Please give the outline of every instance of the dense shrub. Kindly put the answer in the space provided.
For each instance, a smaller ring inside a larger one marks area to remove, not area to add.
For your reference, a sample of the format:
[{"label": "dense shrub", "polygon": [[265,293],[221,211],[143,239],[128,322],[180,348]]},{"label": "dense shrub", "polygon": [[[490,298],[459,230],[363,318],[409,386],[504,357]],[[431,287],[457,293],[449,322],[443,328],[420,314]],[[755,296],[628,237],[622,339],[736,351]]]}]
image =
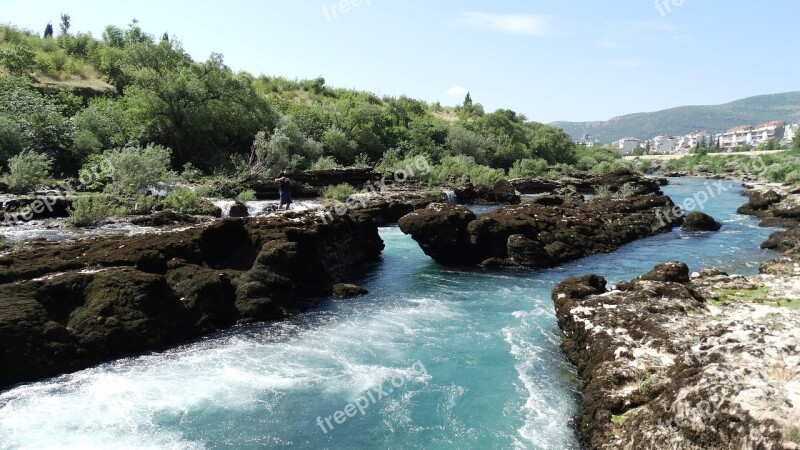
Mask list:
[{"label": "dense shrub", "polygon": [[598,175],[601,175],[613,172],[620,169],[624,169],[629,170],[635,172],[640,172],[641,168],[636,164],[632,162],[623,160],[612,161],[614,162],[605,161],[601,162],[596,166],[591,169],[591,172]]},{"label": "dense shrub", "polygon": [[103,154],[113,172],[111,176],[112,180],[105,188],[109,192],[123,194],[134,194],[161,183],[169,182],[175,175],[170,169],[171,150],[154,144],[143,148],[130,147],[108,151]]},{"label": "dense shrub", "polygon": [[180,177],[184,180],[188,182],[195,182],[200,181],[203,175],[203,172],[193,164],[191,162],[187,162],[183,167]]},{"label": "dense shrub", "polygon": [[198,211],[201,207],[202,201],[195,191],[186,187],[178,187],[168,194],[164,199],[164,205],[169,208],[182,213],[192,213]]},{"label": "dense shrub", "polygon": [[338,128],[333,127],[326,130],[321,137],[321,142],[327,154],[344,164],[350,164],[354,162],[356,155],[357,145],[355,141],[348,137],[346,133]]},{"label": "dense shrub", "polygon": [[211,177],[205,179],[203,183],[196,188],[195,192],[201,197],[232,198],[236,197],[240,191],[240,184],[235,180],[225,177]]},{"label": "dense shrub", "polygon": [[354,194],[355,194],[359,191],[350,184],[343,183],[338,185],[332,186],[328,186],[323,189],[321,193],[322,198],[329,200],[336,201],[344,202],[349,197]]},{"label": "dense shrub", "polygon": [[422,178],[434,184],[438,185],[455,186],[470,182],[478,186],[484,186],[489,187],[494,185],[498,181],[505,178],[505,172],[501,169],[496,169],[476,163],[473,157],[461,155],[443,158],[440,163],[432,167],[430,173],[426,175],[422,175]]},{"label": "dense shrub", "polygon": [[87,191],[99,192],[105,189],[106,185],[112,181],[113,169],[108,159],[103,154],[94,154],[89,156],[84,164],[78,172],[80,186],[80,190]]},{"label": "dense shrub", "polygon": [[515,162],[509,172],[509,178],[531,178],[544,176],[548,171],[549,165],[546,160],[539,158],[533,159],[525,158]]},{"label": "dense shrub", "polygon": [[78,227],[97,226],[107,219],[112,216],[125,214],[127,211],[123,208],[117,207],[111,204],[109,200],[103,197],[91,196],[84,196],[79,198],[71,205],[70,209],[68,222],[73,226]]},{"label": "dense shrub", "polygon": [[44,154],[31,151],[24,151],[19,154],[10,158],[8,162],[9,172],[4,178],[5,183],[8,184],[10,190],[16,193],[26,193],[34,189],[39,185],[49,180],[52,166],[52,160]]},{"label": "dense shrub", "polygon": [[791,181],[789,175],[794,172],[800,170],[800,158],[787,158],[785,161],[771,164],[764,170],[763,176],[772,182],[778,182]]},{"label": "dense shrub", "polygon": [[576,169],[584,171],[590,171],[599,164],[598,160],[591,156],[582,156],[575,165]]},{"label": "dense shrub", "polygon": [[243,203],[245,202],[252,201],[256,200],[256,195],[254,190],[252,189],[244,189],[246,190],[242,190],[236,197],[236,200]]},{"label": "dense shrub", "polygon": [[259,132],[254,141],[252,150],[255,157],[253,169],[257,174],[269,176],[276,175],[285,167],[290,167],[302,169],[308,167],[322,155],[322,144],[302,134],[297,126],[290,117],[283,117],[279,125],[271,136],[267,137],[265,132]]},{"label": "dense shrub", "polygon": [[12,47],[0,50],[0,66],[4,67],[9,73],[20,76],[29,75],[32,71],[36,63],[36,54],[32,49],[25,45],[16,44]]},{"label": "dense shrub", "polygon": [[24,140],[19,126],[15,121],[8,117],[0,116],[0,165],[5,165],[9,158],[21,152],[24,146]]},{"label": "dense shrub", "polygon": [[467,129],[459,125],[455,125],[449,131],[446,140],[446,145],[454,155],[464,155],[473,157],[477,162],[485,162],[485,152],[492,146],[492,142],[484,136]]},{"label": "dense shrub", "polygon": [[340,166],[333,157],[327,156],[323,156],[316,160],[311,166],[311,170],[320,170],[331,169],[336,168]]},{"label": "dense shrub", "polygon": [[79,166],[71,150],[74,131],[74,125],[67,115],[68,107],[52,96],[46,96],[32,89],[24,79],[5,76],[0,76],[0,114],[17,123],[24,140],[25,148],[48,155],[53,161],[54,168],[58,171],[65,169],[77,170]]},{"label": "dense shrub", "polygon": [[158,202],[156,197],[148,193],[146,194],[140,194],[133,200],[131,204],[131,208],[130,212],[133,214],[148,214],[153,211],[156,206]]}]

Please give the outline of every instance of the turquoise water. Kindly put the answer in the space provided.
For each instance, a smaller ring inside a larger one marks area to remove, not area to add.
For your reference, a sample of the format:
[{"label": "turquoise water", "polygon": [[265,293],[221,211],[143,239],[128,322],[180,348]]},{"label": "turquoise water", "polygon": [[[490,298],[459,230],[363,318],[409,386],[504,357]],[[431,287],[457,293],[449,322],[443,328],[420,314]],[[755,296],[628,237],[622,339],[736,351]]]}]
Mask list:
[{"label": "turquoise water", "polygon": [[[551,270],[442,269],[422,254],[416,243],[392,226],[380,230],[387,246],[382,260],[369,269],[361,282],[371,293],[355,300],[337,301],[323,298],[315,309],[283,323],[243,327],[162,353],[124,359],[66,376],[25,385],[0,393],[0,448],[223,448],[552,449],[579,448],[571,418],[576,414],[580,385],[573,370],[559,350],[560,338],[549,293],[554,284],[567,276],[594,272],[605,276],[612,282],[637,276],[661,261],[683,260],[694,270],[708,265],[739,273],[756,273],[759,262],[774,256],[757,248],[772,230],[757,227],[755,220],[734,213],[743,200],[736,186],[707,203],[705,211],[725,223],[719,233],[685,234],[679,230],[627,245],[614,254],[597,255]],[[703,179],[679,179],[664,190],[678,202],[705,188]]]}]

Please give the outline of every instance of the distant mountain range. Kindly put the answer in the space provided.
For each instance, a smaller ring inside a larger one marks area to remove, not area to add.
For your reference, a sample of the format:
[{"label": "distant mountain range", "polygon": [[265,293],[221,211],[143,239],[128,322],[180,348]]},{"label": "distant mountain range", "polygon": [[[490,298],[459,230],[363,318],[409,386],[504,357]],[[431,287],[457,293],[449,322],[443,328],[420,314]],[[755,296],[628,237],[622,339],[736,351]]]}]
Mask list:
[{"label": "distant mountain range", "polygon": [[713,133],[719,133],[739,125],[751,125],[778,120],[794,123],[800,122],[800,91],[751,97],[721,105],[693,106],[686,106],[648,113],[638,113],[613,118],[607,121],[579,122],[555,122],[550,124],[561,128],[577,140],[586,133],[603,144],[609,143],[625,137],[635,137],[643,140],[660,134],[683,135],[698,130],[704,130]]}]

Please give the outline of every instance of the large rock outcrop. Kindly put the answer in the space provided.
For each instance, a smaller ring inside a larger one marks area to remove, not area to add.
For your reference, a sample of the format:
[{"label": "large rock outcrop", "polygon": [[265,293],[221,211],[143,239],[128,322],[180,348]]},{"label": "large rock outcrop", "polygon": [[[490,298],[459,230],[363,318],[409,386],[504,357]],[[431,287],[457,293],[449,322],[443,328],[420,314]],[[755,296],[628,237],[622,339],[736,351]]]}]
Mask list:
[{"label": "large rock outcrop", "polygon": [[761,219],[761,226],[771,226],[788,227],[797,225],[800,221],[800,195],[790,193],[784,188],[773,185],[756,184],[758,185],[748,185],[743,194],[748,196],[748,202],[738,209],[738,213],[756,216]]},{"label": "large rock outcrop", "polygon": [[31,220],[36,220],[68,217],[70,208],[76,197],[57,195],[50,195],[48,196],[21,196],[0,200],[0,224],[7,226]]},{"label": "large rock outcrop", "polygon": [[585,203],[580,197],[544,196],[531,203],[503,207],[490,213],[475,218],[466,208],[439,204],[433,204],[404,216],[399,222],[401,230],[414,238],[428,255],[441,264],[454,265],[478,264],[536,267],[547,267],[596,253],[613,251],[628,242],[669,230],[681,223],[682,213],[675,216],[671,199],[659,193],[622,197],[602,197]]},{"label": "large rock outcrop", "polygon": [[335,284],[348,281],[349,268],[378,258],[384,245],[373,222],[342,215],[324,224],[313,213],[291,213],[255,219],[228,219],[184,229],[124,237],[116,236],[94,237],[71,242],[28,242],[23,249],[0,256],[0,387],[84,368],[108,359],[142,351],[158,349],[236,324],[278,319],[308,306],[306,299],[318,295],[330,295]]},{"label": "large rock outcrop", "polygon": [[[688,271],[683,263],[671,263],[656,268],[644,277],[606,289],[606,281],[595,275],[569,278],[555,287],[552,294],[559,325],[564,334],[563,349],[586,383],[577,424],[582,443],[587,449],[788,449],[797,448],[800,386],[800,311],[768,304],[771,300],[780,305],[785,292],[761,285],[762,279],[731,276],[711,270],[699,272],[688,282]],[[754,291],[763,296],[763,304],[753,295]]]},{"label": "large rock outcrop", "polygon": [[686,216],[683,225],[683,230],[691,232],[710,231],[717,231],[723,226],[709,215],[698,211],[691,211]]}]

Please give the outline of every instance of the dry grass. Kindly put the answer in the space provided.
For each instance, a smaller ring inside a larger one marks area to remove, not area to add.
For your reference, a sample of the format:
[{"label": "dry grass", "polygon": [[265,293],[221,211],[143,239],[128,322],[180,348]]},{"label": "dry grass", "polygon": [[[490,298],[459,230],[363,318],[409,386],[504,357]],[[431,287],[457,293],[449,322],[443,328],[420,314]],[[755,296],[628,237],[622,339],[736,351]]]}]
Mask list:
[{"label": "dry grass", "polygon": [[44,76],[37,76],[34,86],[45,87],[59,87],[72,89],[89,88],[98,91],[115,91],[114,87],[103,80],[95,74],[92,74],[96,76],[91,76],[86,79],[77,76],[73,76],[63,80],[57,80]]}]

